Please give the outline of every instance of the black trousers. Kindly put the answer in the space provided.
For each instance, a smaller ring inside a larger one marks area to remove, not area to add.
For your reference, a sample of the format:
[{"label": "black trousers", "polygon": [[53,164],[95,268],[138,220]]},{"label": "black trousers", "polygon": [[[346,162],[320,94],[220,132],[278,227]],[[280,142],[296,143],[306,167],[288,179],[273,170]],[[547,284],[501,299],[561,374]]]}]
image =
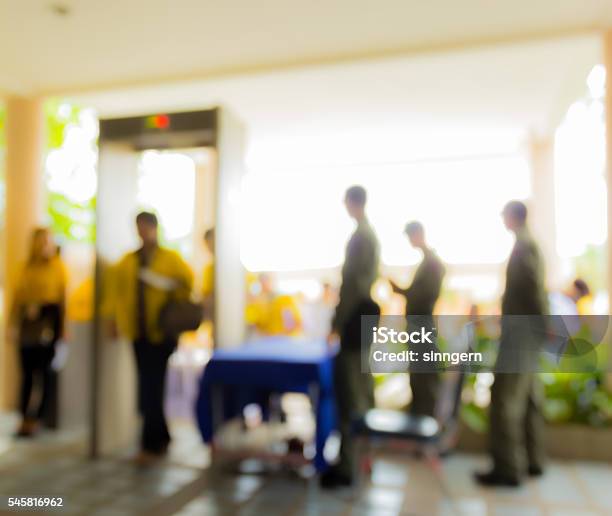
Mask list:
[{"label": "black trousers", "polygon": [[[362,415],[374,405],[374,398],[373,385],[371,373],[361,373],[361,358],[362,330],[367,338],[372,335],[372,328],[377,325],[380,314],[380,307],[372,300],[364,300],[358,305],[342,330],[340,338],[340,350],[334,361],[334,386],[339,429],[341,437],[341,444],[339,454],[339,461],[335,468],[341,474],[351,476],[354,470],[354,459],[355,453],[352,426],[354,419]],[[362,328],[361,315],[376,316],[368,319],[367,324]]]},{"label": "black trousers", "polygon": [[160,343],[152,343],[144,339],[139,339],[133,342],[137,368],[138,396],[138,408],[142,418],[141,450],[156,453],[163,452],[171,440],[164,413],[164,401],[166,374],[168,359],[175,349],[177,344],[175,340],[166,340]]},{"label": "black trousers", "polygon": [[[422,359],[418,362],[411,362],[409,370],[410,376],[409,380],[412,393],[412,400],[409,409],[411,414],[418,415],[427,415],[435,418],[440,388],[440,376],[434,364],[425,362]],[[431,329],[434,336],[433,343],[429,343],[423,342],[411,348],[418,350],[422,357],[424,353],[433,352],[438,352],[436,325],[432,314],[422,315],[406,314],[406,320],[407,324],[405,328],[409,331],[418,331],[422,328]]]},{"label": "black trousers", "polygon": [[[20,316],[19,331],[20,357],[22,377],[20,409],[23,418],[41,419],[45,414],[49,402],[52,385],[52,377],[51,364],[55,354],[55,346],[60,335],[62,324],[62,311],[59,304],[46,304],[39,307],[38,314],[30,319],[24,311]],[[32,399],[35,386],[39,394]]]},{"label": "black trousers", "polygon": [[[49,345],[47,346],[39,346],[21,347],[20,352],[22,379],[20,407],[21,414],[25,418],[41,419],[44,415],[46,410],[49,398],[51,382],[51,363],[54,357],[55,351],[55,345]],[[32,395],[35,382],[37,385],[40,393],[37,398],[37,402],[32,407]]]}]

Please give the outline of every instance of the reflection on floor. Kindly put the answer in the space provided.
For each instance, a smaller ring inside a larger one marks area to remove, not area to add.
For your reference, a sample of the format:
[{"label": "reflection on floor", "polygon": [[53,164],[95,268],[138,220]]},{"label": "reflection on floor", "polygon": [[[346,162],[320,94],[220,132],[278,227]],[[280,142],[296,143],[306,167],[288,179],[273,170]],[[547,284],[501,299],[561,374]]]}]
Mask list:
[{"label": "reflection on floor", "polygon": [[108,515],[117,516],[146,514],[150,516],[173,514],[204,490],[206,477],[201,474],[210,463],[208,449],[202,445],[200,437],[191,425],[179,424],[172,427],[174,439],[168,458],[160,462],[155,468],[145,469],[138,468],[129,460],[134,451],[127,452],[121,456],[94,461],[86,460],[86,442],[82,434],[44,432],[34,440],[13,440],[8,437],[7,430],[15,425],[6,423],[12,418],[2,417],[0,427],[4,448],[0,454],[0,514],[5,514],[5,496],[39,496],[62,497],[65,505],[58,513],[69,515]]},{"label": "reflection on floor", "polygon": [[181,516],[212,515],[322,515],[329,516],[344,515],[393,516],[397,515],[440,516],[483,516],[487,515],[504,516],[580,516],[612,514],[612,494],[609,488],[612,478],[612,465],[553,463],[544,479],[529,482],[517,490],[504,489],[482,490],[473,484],[471,476],[474,469],[483,467],[487,462],[484,458],[457,454],[445,460],[441,479],[437,477],[424,463],[413,458],[381,457],[375,463],[371,480],[358,489],[328,493],[319,489],[314,481],[303,480],[287,474],[259,477],[244,475],[236,477],[218,476],[210,478],[205,492],[176,513]]},{"label": "reflection on floor", "polygon": [[173,426],[174,441],[170,456],[153,469],[140,471],[124,457],[90,462],[83,459],[82,443],[65,435],[58,436],[48,435],[30,444],[19,442],[0,453],[0,501],[6,496],[41,495],[62,495],[66,503],[60,514],[99,515],[139,515],[156,516],[175,514],[180,516],[233,515],[376,515],[529,515],[555,516],[612,514],[612,466],[607,464],[554,462],[543,479],[529,482],[518,490],[500,489],[487,491],[476,487],[471,480],[471,472],[486,465],[484,457],[456,454],[445,460],[441,475],[437,475],[422,462],[414,458],[383,454],[375,461],[372,477],[358,489],[330,493],[319,490],[315,478],[305,478],[286,470],[255,470],[238,474],[228,472],[226,468],[208,468],[209,454],[191,425]]}]

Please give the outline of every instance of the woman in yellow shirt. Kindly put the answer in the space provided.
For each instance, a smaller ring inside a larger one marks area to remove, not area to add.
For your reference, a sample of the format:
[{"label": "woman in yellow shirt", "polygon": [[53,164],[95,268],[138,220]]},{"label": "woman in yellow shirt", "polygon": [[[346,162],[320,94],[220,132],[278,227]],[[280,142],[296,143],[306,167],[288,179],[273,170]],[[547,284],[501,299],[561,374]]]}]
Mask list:
[{"label": "woman in yellow shirt", "polygon": [[[22,373],[21,405],[22,423],[16,435],[24,437],[31,436],[36,430],[45,411],[49,392],[51,364],[55,354],[56,343],[64,333],[66,288],[66,272],[49,228],[38,228],[33,233],[28,261],[25,265],[17,286],[11,316],[12,333],[16,335],[16,340],[19,344]],[[42,391],[35,404],[31,398],[35,379]]]}]

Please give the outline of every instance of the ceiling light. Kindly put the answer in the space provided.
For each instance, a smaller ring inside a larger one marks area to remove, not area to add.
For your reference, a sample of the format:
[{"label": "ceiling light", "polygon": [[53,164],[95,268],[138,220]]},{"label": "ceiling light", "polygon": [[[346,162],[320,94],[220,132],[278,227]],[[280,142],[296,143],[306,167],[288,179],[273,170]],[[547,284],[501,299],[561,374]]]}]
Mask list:
[{"label": "ceiling light", "polygon": [[49,7],[50,11],[54,14],[59,17],[66,17],[71,13],[71,9],[70,8],[67,4],[61,3],[53,3],[49,5]]}]

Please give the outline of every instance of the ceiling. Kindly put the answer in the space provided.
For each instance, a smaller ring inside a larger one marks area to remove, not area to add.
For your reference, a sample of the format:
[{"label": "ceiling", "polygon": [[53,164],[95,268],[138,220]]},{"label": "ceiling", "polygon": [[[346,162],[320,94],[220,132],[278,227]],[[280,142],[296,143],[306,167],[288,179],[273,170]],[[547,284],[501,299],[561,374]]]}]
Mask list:
[{"label": "ceiling", "polygon": [[370,60],[208,80],[184,81],[159,85],[118,88],[72,95],[71,100],[85,106],[93,106],[101,117],[119,117],[128,115],[196,109],[217,105],[227,105],[246,125],[250,135],[250,162],[265,167],[304,166],[313,163],[415,160],[435,157],[514,152],[529,136],[547,134],[557,126],[570,103],[586,93],[586,76],[601,57],[600,38],[584,36],[427,55]]},{"label": "ceiling", "polygon": [[612,26],[612,3],[608,0],[454,0],[340,0],[313,2],[290,0],[268,0],[264,2],[200,0],[0,0],[0,91],[11,93],[62,93],[79,89],[153,82],[162,80],[204,78],[217,75],[267,70],[282,67],[402,53],[512,40],[523,37],[558,35]]},{"label": "ceiling", "polygon": [[[444,156],[511,152],[532,134],[548,134],[558,123],[569,104],[584,92],[586,74],[601,58],[601,29],[612,26],[611,0],[427,0],[337,0],[326,2],[299,2],[295,0],[246,1],[173,0],[0,0],[0,93],[58,95],[97,109],[101,117],[199,108],[222,104],[230,107],[246,125],[250,135],[250,162],[266,168],[290,163],[415,160]],[[69,14],[56,14],[65,8]]]}]

